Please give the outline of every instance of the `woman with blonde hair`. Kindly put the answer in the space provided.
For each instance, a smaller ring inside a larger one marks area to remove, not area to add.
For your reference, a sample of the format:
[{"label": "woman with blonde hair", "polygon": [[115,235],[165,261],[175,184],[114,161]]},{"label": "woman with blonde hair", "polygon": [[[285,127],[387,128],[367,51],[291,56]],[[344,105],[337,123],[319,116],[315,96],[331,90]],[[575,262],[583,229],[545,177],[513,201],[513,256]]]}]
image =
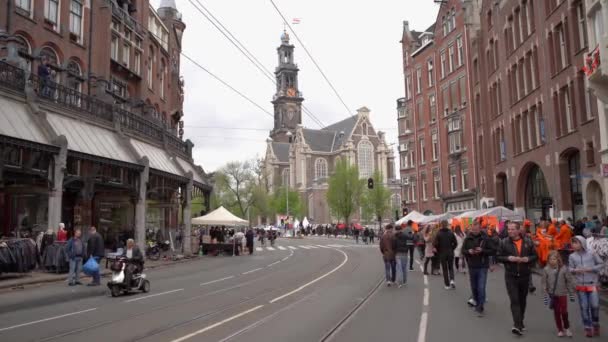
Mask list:
[{"label": "woman with blonde hair", "polygon": [[568,297],[570,297],[570,301],[574,302],[575,284],[574,278],[570,271],[564,266],[563,261],[558,251],[554,251],[549,252],[547,266],[543,269],[542,278],[542,287],[544,294],[544,302],[554,313],[554,317],[559,337],[567,336],[572,337],[568,315]]}]

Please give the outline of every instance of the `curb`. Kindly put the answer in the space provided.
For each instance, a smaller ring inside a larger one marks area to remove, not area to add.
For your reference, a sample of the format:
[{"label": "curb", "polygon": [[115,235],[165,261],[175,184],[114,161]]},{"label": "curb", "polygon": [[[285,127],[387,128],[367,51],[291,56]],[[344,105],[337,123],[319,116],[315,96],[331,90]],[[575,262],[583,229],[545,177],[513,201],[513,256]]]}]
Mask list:
[{"label": "curb", "polygon": [[[0,281],[0,292],[3,292],[5,290],[21,290],[26,286],[48,284],[61,282],[67,280],[67,274],[61,274],[61,276],[58,275],[54,277],[46,279],[24,279],[22,282],[9,284],[2,284]],[[155,269],[178,264],[192,261],[201,259],[197,256],[195,257],[185,258],[161,264],[154,265],[144,268],[147,270]],[[111,274],[111,270],[105,270],[100,273],[102,277]],[[88,276],[80,277],[86,279],[91,278]]]}]

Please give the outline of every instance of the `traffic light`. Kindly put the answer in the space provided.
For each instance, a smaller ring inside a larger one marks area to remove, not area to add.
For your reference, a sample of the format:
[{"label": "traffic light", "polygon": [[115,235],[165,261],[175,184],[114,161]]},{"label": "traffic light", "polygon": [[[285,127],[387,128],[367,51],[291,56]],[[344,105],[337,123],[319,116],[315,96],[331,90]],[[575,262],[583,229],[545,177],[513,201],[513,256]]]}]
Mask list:
[{"label": "traffic light", "polygon": [[368,178],[368,189],[370,189],[370,190],[374,188],[374,179],[372,178]]},{"label": "traffic light", "polygon": [[403,216],[404,216],[408,215],[409,211],[409,209],[407,208],[403,208],[402,211]]}]

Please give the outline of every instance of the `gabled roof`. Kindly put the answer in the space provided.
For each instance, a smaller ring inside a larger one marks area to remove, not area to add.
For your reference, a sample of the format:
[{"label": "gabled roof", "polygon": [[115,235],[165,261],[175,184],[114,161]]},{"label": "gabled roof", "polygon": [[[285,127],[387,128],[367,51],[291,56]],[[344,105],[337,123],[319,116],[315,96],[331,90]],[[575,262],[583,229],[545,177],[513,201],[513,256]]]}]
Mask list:
[{"label": "gabled roof", "polygon": [[334,143],[335,137],[336,139],[337,132],[333,131],[321,130],[307,129],[303,129],[304,138],[306,142],[313,151],[328,152],[333,152]]},{"label": "gabled roof", "polygon": [[[349,137],[355,128],[358,118],[357,114],[338,122],[324,128],[322,129],[325,131],[332,131],[336,133],[335,139],[332,145],[332,151],[336,150],[341,146],[345,139]],[[339,136],[342,131],[344,134],[343,136]]]},{"label": "gabled roof", "polygon": [[289,143],[273,142],[272,147],[274,154],[280,162],[284,163],[288,163],[289,161],[289,153],[290,145]]}]

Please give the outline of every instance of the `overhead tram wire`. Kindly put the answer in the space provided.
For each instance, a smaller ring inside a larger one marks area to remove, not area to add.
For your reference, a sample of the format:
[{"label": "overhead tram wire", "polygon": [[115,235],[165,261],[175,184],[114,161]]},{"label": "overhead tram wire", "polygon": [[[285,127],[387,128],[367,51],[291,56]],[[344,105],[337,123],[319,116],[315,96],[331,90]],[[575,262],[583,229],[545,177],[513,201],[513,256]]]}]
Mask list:
[{"label": "overhead tram wire", "polygon": [[[197,10],[204,17],[234,46],[267,78],[274,84],[276,85],[275,75],[264,66],[255,55],[246,48],[243,43],[240,42],[221,22],[218,18],[213,15],[211,11],[207,8],[198,0],[188,0]],[[302,105],[304,111],[313,121],[315,123],[321,127],[326,127],[306,106]],[[200,8],[193,2],[195,1],[202,8]],[[202,7],[207,13],[203,12]]]},{"label": "overhead tram wire", "polygon": [[278,7],[273,0],[269,0],[277,12],[281,17],[286,25],[290,30],[293,34],[304,50],[316,67],[326,81],[329,85],[335,94],[346,109],[350,116],[354,112],[352,112],[331,82],[304,44]]},{"label": "overhead tram wire", "polygon": [[255,106],[274,119],[274,114],[269,111],[265,109],[260,105],[255,102],[238,90],[204,67],[196,61],[181,51],[181,55],[187,59],[196,66],[224,85],[243,98]]}]

